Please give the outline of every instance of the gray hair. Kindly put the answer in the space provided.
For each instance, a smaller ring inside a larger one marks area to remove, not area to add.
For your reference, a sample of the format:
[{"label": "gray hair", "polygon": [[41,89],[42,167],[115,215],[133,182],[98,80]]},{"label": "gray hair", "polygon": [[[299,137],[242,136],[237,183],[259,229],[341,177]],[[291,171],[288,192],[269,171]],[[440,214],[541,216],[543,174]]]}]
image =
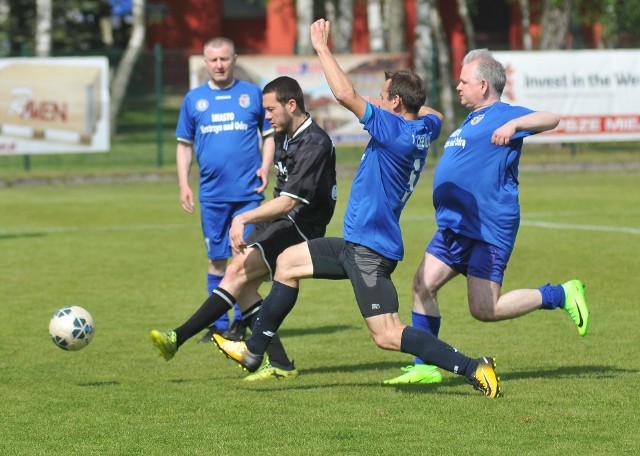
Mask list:
[{"label": "gray hair", "polygon": [[231,39],[223,37],[218,37],[207,40],[203,47],[203,51],[210,47],[217,49],[225,46],[225,45],[229,47],[231,51],[231,56],[235,55],[235,47],[234,43]]},{"label": "gray hair", "polygon": [[463,60],[463,65],[476,61],[478,61],[478,64],[475,75],[476,79],[481,80],[486,80],[491,88],[491,90],[499,96],[501,96],[506,83],[506,72],[504,66],[494,58],[492,54],[487,48],[473,50],[467,53]]}]

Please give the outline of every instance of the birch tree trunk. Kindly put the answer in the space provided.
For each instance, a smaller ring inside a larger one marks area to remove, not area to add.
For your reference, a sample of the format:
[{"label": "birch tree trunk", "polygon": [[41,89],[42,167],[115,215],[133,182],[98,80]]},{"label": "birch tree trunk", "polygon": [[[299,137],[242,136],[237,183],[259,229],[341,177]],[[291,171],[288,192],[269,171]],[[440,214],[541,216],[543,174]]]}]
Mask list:
[{"label": "birch tree trunk", "polygon": [[445,133],[448,134],[453,131],[455,123],[454,116],[453,96],[451,66],[449,55],[449,50],[444,29],[437,5],[437,0],[428,0],[430,4],[430,22],[433,30],[436,43],[438,66],[440,73],[440,103],[443,116],[444,114],[443,126]]},{"label": "birch tree trunk", "polygon": [[400,1],[391,1],[387,0],[384,4],[385,15],[383,16],[388,19],[385,21],[388,25],[387,33],[388,41],[388,50],[391,52],[401,52],[405,50],[405,23],[404,2]]},{"label": "birch tree trunk", "polygon": [[37,57],[48,57],[51,53],[51,32],[52,10],[52,0],[36,0],[36,25],[35,48],[35,53]]},{"label": "birch tree trunk", "polygon": [[351,42],[353,18],[354,0],[338,0],[336,6],[336,0],[325,0],[325,13],[328,19],[331,23],[331,37],[334,53],[349,53],[351,49]]},{"label": "birch tree trunk", "polygon": [[[417,18],[415,32],[414,66],[417,74],[422,78],[426,85],[428,94],[431,94],[436,82],[433,73],[433,56],[434,58],[433,48],[432,31],[430,19],[430,10],[431,6],[429,0],[417,0]],[[427,99],[427,105],[432,106],[435,100]]]},{"label": "birch tree trunk", "polygon": [[467,45],[467,50],[476,49],[475,34],[474,28],[469,12],[468,6],[466,0],[457,0],[458,12],[463,24]]},{"label": "birch tree trunk", "polygon": [[530,15],[529,0],[519,0],[519,4],[521,15],[521,22],[523,37],[523,49],[529,51],[533,48],[531,35],[530,30]]},{"label": "birch tree trunk", "polygon": [[370,52],[374,53],[379,52],[384,52],[385,49],[384,44],[384,34],[383,30],[381,0],[367,0],[367,12],[368,26],[370,45]]},{"label": "birch tree trunk", "polygon": [[572,0],[545,0],[541,24],[542,28],[541,49],[545,50],[564,49],[570,25],[572,4]]},{"label": "birch tree trunk", "polygon": [[117,133],[117,121],[124,97],[126,93],[130,78],[144,43],[146,33],[144,12],[145,4],[145,0],[133,0],[132,4],[133,22],[131,35],[127,47],[121,60],[111,83],[110,124],[111,135]]},{"label": "birch tree trunk", "polygon": [[313,0],[297,0],[296,3],[297,29],[297,55],[310,55],[314,53],[310,37],[310,28],[313,18]]}]

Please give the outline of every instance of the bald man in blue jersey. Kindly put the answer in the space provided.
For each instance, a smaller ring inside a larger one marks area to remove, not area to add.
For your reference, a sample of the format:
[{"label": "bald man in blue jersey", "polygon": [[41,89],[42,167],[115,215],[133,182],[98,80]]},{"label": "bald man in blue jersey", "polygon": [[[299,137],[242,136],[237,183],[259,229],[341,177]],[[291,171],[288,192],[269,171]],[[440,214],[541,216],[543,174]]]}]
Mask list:
[{"label": "bald man in blue jersey", "polygon": [[[189,184],[189,175],[194,151],[199,167],[199,197],[202,225],[208,259],[207,294],[211,293],[220,283],[226,271],[228,260],[232,255],[229,234],[231,222],[236,215],[256,208],[264,198],[263,191],[268,183],[268,174],[273,158],[275,147],[271,135],[272,129],[265,117],[260,89],[256,84],[234,78],[236,56],[234,42],[222,36],[206,42],[203,50],[206,69],[210,79],[205,83],[187,93],[183,101],[176,130],[176,137],[178,141],[176,155],[181,207],[188,213],[194,213],[194,195]],[[229,320],[226,313],[211,326],[208,332],[200,341],[209,342],[213,332],[229,329]],[[265,136],[261,157],[259,134]],[[234,320],[241,320],[240,312],[236,305]],[[238,335],[244,335],[244,328],[237,325]],[[253,225],[246,225],[246,235],[252,230]]]},{"label": "bald man in blue jersey", "polygon": [[353,181],[344,219],[344,238],[320,238],[290,247],[279,256],[273,285],[261,308],[251,336],[247,341],[231,341],[214,334],[213,339],[223,353],[251,372],[260,366],[265,350],[287,314],[292,310],[297,300],[299,280],[305,278],[350,279],[358,305],[373,339],[379,348],[413,354],[445,369],[463,376],[476,389],[491,398],[499,396],[499,380],[494,369],[494,360],[490,357],[471,359],[426,331],[403,325],[398,314],[398,296],[390,275],[404,254],[399,218],[419,179],[430,145],[440,134],[441,116],[433,110],[421,109],[426,99],[426,90],[420,78],[411,71],[388,72],[382,88],[380,100],[373,104],[359,95],[327,46],[330,32],[330,22],[320,19],[311,25],[311,38],[331,90],[338,102],[355,114],[371,136]]},{"label": "bald man in blue jersey", "polygon": [[[518,166],[524,138],[556,127],[560,119],[554,114],[510,105],[499,101],[507,79],[505,69],[486,48],[470,52],[465,56],[457,89],[463,105],[472,111],[446,141],[443,154],[435,170],[433,186],[433,201],[438,229],[428,246],[414,278],[412,324],[437,336],[441,320],[437,298],[439,289],[460,273],[467,277],[469,309],[473,317],[481,321],[496,321],[514,318],[538,309],[563,309],[573,319],[582,337],[587,333],[589,318],[583,283],[576,279],[554,286],[547,284],[536,289],[522,289],[500,294],[504,273],[515,243],[520,220],[520,209],[518,199]],[[415,364],[403,367],[404,374],[383,383],[389,384],[438,383],[443,377],[436,367],[416,357]]]}]

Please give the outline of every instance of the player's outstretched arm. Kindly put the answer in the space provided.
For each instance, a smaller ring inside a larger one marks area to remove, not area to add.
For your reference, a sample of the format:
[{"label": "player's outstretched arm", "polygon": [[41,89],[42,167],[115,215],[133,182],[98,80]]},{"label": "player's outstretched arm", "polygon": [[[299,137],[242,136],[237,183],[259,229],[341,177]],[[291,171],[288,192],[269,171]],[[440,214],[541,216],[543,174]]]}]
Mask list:
[{"label": "player's outstretched arm", "polygon": [[328,42],[330,34],[330,22],[323,19],[319,19],[311,25],[310,31],[312,44],[317,53],[324,71],[326,79],[333,94],[337,101],[355,114],[360,119],[364,116],[366,108],[366,100],[356,92],[351,82],[339,65],[328,46]]},{"label": "player's outstretched arm", "polygon": [[443,114],[427,106],[422,106],[419,111],[418,116],[422,117],[428,114],[432,114],[436,116],[442,121],[444,118]]},{"label": "player's outstretched arm", "polygon": [[525,115],[507,122],[502,126],[495,130],[492,136],[492,143],[499,145],[509,144],[510,140],[517,131],[528,131],[541,132],[550,130],[554,128],[558,125],[560,120],[559,116],[550,112],[542,111],[538,111]]}]

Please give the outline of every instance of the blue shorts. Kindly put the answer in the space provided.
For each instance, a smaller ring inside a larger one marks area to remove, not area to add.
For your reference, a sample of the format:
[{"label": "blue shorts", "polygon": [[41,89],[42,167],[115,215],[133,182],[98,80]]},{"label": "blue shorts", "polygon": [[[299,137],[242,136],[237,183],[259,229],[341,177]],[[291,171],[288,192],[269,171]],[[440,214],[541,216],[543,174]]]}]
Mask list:
[{"label": "blue shorts", "polygon": [[[260,201],[241,201],[243,202],[221,203],[215,203],[201,202],[201,215],[202,229],[206,246],[208,259],[213,260],[226,259],[232,257],[232,252],[230,244],[229,231],[233,217],[239,214],[255,208],[260,205]],[[253,228],[253,225],[246,225],[244,235],[246,239]]]},{"label": "blue shorts", "polygon": [[504,275],[511,253],[485,242],[463,236],[448,229],[438,230],[426,248],[427,252],[442,261],[455,271],[466,276],[468,275],[502,284]]}]

